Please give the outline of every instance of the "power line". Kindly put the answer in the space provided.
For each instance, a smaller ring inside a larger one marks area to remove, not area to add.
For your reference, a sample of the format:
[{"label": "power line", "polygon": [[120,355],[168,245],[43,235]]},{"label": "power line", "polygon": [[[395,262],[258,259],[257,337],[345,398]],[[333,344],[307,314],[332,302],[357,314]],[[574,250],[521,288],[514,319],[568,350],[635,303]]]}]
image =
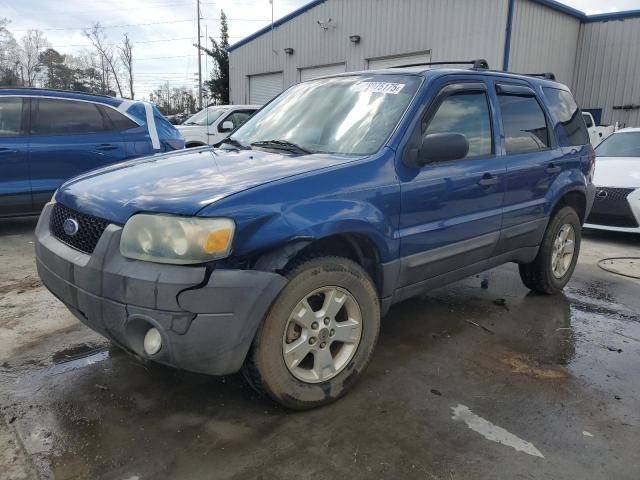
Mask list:
[{"label": "power line", "polygon": [[[176,41],[189,40],[195,42],[194,37],[177,37],[173,38],[164,39],[148,40],[131,40],[134,45],[141,44],[154,43],[172,41]],[[77,47],[87,47],[91,48],[93,46],[90,44],[68,44],[64,45],[52,45],[45,48],[54,48]],[[120,45],[120,42],[105,42],[104,45]],[[227,38],[236,39],[245,37],[239,36],[230,36]],[[213,37],[214,39],[219,40],[219,37]]]},{"label": "power line", "polygon": [[[132,24],[108,25],[101,25],[101,28],[105,29],[118,28],[133,27],[157,25],[191,22],[194,20],[192,19],[186,19],[184,20],[177,20],[160,22],[156,22]],[[93,28],[90,26],[86,26],[84,27],[74,27],[56,28],[36,29],[41,31],[57,31],[80,30]],[[269,20],[244,18],[227,18],[228,21],[242,21],[265,22],[269,22]],[[35,29],[11,29],[12,32],[22,32]],[[220,18],[201,18],[204,20],[220,21]]]},{"label": "power line", "polygon": [[192,54],[190,55],[180,55],[170,56],[150,57],[146,57],[134,59],[135,62],[135,60],[139,61],[144,60],[156,60],[161,59],[178,58],[182,58],[191,57],[194,55]]}]

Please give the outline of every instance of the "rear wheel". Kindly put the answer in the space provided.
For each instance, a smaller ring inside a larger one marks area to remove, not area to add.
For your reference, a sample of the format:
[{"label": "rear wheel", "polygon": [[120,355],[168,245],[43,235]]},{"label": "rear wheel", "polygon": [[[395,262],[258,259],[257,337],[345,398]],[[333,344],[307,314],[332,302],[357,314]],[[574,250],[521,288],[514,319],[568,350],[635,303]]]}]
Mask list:
[{"label": "rear wheel", "polygon": [[330,403],[346,392],[355,382],[367,365],[377,340],[380,321],[379,302],[375,287],[367,273],[353,261],[338,257],[323,257],[302,262],[293,268],[287,276],[290,280],[277,299],[256,336],[252,349],[242,371],[252,386],[288,408],[307,409]]},{"label": "rear wheel", "polygon": [[581,224],[577,213],[571,206],[565,206],[556,212],[548,226],[537,256],[530,264],[521,264],[519,268],[522,281],[530,289],[539,293],[552,294],[560,292],[571,278],[578,258],[581,241]]}]

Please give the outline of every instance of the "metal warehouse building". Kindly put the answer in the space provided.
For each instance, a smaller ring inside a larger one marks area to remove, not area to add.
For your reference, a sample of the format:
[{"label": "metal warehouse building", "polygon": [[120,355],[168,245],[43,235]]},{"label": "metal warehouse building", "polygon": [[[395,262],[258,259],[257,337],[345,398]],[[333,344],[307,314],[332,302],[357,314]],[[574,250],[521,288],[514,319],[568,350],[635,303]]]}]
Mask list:
[{"label": "metal warehouse building", "polygon": [[372,69],[422,62],[486,58],[492,68],[521,72],[554,72],[558,80],[571,87],[584,110],[590,111],[605,124],[618,122],[627,126],[640,126],[640,11],[588,16],[579,11],[550,0],[315,0],[229,48],[231,103],[263,104],[289,86],[318,76],[348,71]]}]

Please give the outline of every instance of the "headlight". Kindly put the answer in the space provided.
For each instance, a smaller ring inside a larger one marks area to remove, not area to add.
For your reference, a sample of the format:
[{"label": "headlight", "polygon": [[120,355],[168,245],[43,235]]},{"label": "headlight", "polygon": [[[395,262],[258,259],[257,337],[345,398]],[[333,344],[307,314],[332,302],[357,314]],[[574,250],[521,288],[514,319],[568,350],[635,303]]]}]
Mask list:
[{"label": "headlight", "polygon": [[121,254],[128,258],[161,263],[178,264],[195,264],[202,263],[229,256],[235,228],[233,220],[226,218],[212,218],[186,217],[157,214],[138,214],[131,217],[125,225],[121,236],[120,247]]}]

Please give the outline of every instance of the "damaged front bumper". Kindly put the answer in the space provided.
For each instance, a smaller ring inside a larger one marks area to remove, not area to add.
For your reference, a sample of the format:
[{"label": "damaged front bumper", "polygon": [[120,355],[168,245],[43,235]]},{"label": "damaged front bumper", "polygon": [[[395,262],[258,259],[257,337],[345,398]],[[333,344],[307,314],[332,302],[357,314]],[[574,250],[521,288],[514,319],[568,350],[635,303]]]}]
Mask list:
[{"label": "damaged front bumper", "polygon": [[[39,276],[50,291],[84,324],[126,349],[142,357],[185,370],[215,375],[231,374],[240,369],[259,325],[273,301],[286,283],[286,279],[278,274],[260,271],[215,269],[208,274],[206,267],[166,265],[127,259],[121,255],[119,246],[122,228],[112,224],[106,228],[91,255],[75,250],[53,236],[49,227],[53,203],[45,206],[36,228],[36,259]],[[156,355],[147,355],[143,347],[144,335],[152,327],[159,330],[163,344]]]}]

